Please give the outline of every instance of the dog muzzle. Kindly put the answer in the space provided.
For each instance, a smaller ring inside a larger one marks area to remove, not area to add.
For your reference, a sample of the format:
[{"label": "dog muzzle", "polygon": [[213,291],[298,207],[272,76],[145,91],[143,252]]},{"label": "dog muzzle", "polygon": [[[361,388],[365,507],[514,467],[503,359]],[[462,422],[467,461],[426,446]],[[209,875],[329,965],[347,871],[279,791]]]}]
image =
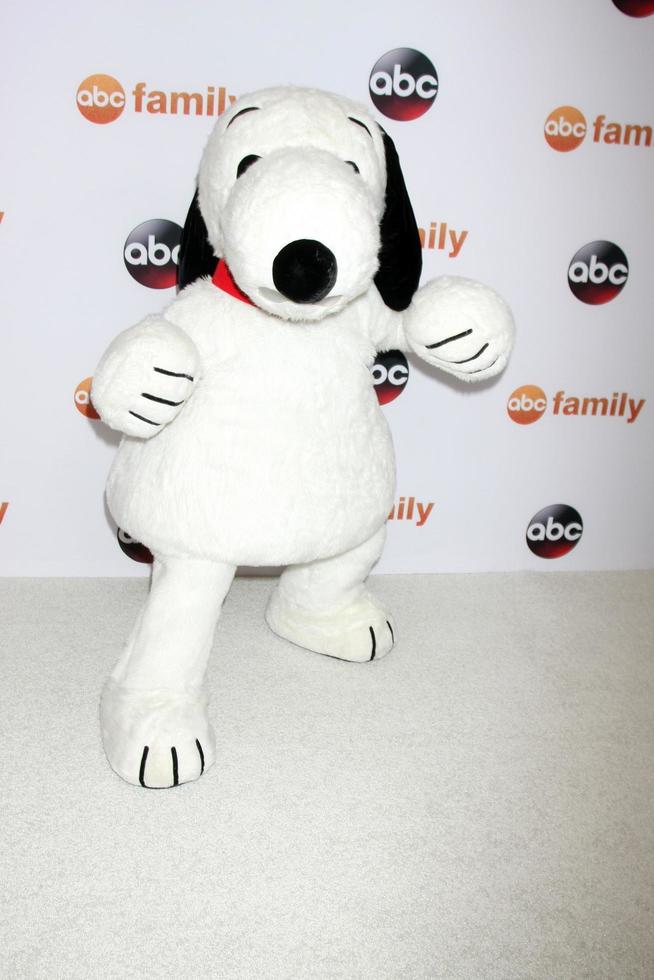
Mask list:
[{"label": "dog muzzle", "polygon": [[368,288],[377,268],[379,243],[378,210],[368,188],[348,164],[331,153],[311,148],[282,149],[257,159],[241,176],[231,190],[222,218],[223,255],[239,288],[259,307],[282,318],[306,321],[319,319],[342,308],[352,299]]}]

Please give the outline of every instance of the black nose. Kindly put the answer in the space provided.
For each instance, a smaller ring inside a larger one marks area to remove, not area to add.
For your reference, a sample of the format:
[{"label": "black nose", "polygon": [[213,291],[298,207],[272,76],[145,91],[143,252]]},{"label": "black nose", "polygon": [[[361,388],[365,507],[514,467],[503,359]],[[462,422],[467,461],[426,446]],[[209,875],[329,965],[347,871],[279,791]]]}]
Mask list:
[{"label": "black nose", "polygon": [[298,303],[307,303],[316,302],[324,298],[334,286],[337,274],[337,263],[332,251],[318,241],[302,239],[291,242],[282,248],[274,259],[272,267],[273,280],[276,287],[286,298]]}]

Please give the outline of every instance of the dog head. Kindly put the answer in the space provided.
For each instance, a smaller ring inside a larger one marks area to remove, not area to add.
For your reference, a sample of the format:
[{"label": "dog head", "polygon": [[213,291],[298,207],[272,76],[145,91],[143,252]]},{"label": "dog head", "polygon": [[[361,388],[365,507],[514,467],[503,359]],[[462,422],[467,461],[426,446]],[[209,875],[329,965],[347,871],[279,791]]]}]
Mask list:
[{"label": "dog head", "polygon": [[259,308],[285,319],[314,321],[339,310],[375,283],[386,304],[397,311],[407,307],[418,284],[421,268],[421,248],[416,224],[393,143],[362,107],[339,97],[318,91],[288,87],[264,90],[241,98],[218,121],[210,137],[201,162],[197,191],[188,213],[180,247],[179,284],[182,288],[201,276],[213,274],[218,256],[225,260],[237,285]]}]

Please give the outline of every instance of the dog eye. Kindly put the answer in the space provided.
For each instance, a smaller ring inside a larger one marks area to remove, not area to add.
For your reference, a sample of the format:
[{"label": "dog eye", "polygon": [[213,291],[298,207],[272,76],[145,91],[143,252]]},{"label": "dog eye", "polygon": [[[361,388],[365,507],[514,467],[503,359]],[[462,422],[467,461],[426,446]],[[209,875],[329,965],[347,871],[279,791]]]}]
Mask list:
[{"label": "dog eye", "polygon": [[255,162],[260,159],[260,156],[252,154],[243,158],[239,163],[237,169],[237,179]]},{"label": "dog eye", "polygon": [[352,161],[349,160],[344,162],[351,166],[356,174],[357,174],[361,173],[357,165]]}]

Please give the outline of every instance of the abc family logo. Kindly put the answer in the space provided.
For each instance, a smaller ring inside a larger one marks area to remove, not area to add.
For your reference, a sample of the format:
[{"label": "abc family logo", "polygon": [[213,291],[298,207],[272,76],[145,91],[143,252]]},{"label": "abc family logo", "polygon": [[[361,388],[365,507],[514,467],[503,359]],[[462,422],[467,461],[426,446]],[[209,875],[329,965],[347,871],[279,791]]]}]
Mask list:
[{"label": "abc family logo", "polygon": [[654,4],[653,0],[613,0],[614,5],[623,13],[632,17],[639,18],[649,16],[654,13]]},{"label": "abc family logo", "polygon": [[579,512],[568,504],[554,504],[546,507],[539,511],[530,521],[526,533],[526,541],[530,550],[539,557],[547,559],[559,558],[570,552],[578,543],[583,533],[583,523]]},{"label": "abc family logo", "polygon": [[[172,115],[219,116],[237,99],[229,94],[224,86],[207,86],[206,92],[168,91],[158,89],[148,90],[146,82],[138,82],[131,92],[134,113],[165,114]],[[115,121],[123,112],[127,104],[127,98],[124,88],[118,80],[110,75],[100,73],[88,76],[79,85],[76,95],[76,104],[82,116],[90,122],[97,124],[105,124]]]},{"label": "abc family logo", "polygon": [[140,563],[147,564],[153,563],[153,558],[152,554],[148,548],[134,539],[125,531],[118,527],[117,532],[117,541],[123,553],[133,560]]},{"label": "abc family logo", "polygon": [[458,231],[448,226],[447,222],[437,222],[431,221],[429,228],[417,227],[422,249],[444,251],[448,258],[456,258],[460,252],[468,235],[468,230]]},{"label": "abc family logo", "polygon": [[77,385],[74,395],[74,402],[77,409],[81,414],[88,418],[96,420],[100,418],[91,401],[91,393],[92,377],[88,377]]},{"label": "abc family logo", "polygon": [[174,287],[177,281],[177,272],[182,229],[178,224],[169,220],[157,218],[146,221],[138,225],[131,231],[124,245],[123,256],[126,268],[132,277],[142,285],[150,288],[159,289]]},{"label": "abc family logo", "polygon": [[603,304],[613,299],[621,292],[628,278],[629,268],[626,256],[620,247],[610,241],[598,240],[582,246],[574,255],[568,267],[568,283],[573,294],[582,302],[593,305]]},{"label": "abc family logo", "polygon": [[96,124],[105,124],[115,121],[123,112],[126,102],[125,92],[121,84],[114,77],[104,74],[94,74],[86,78],[78,87],[76,99],[78,109],[87,120]]},{"label": "abc family logo", "polygon": [[406,386],[409,375],[409,368],[407,360],[403,353],[397,350],[392,350],[378,354],[371,370],[374,385],[378,400],[381,405],[387,404],[397,398],[403,391]]},{"label": "abc family logo", "polygon": [[[564,105],[556,108],[547,117],[544,128],[545,139],[552,148],[559,152],[568,152],[578,148],[587,135],[588,129],[586,119],[582,112],[575,107]],[[599,114],[592,123],[592,141],[596,143],[651,147],[653,133],[651,125],[633,124],[623,124],[616,122],[606,122],[605,114]]]},{"label": "abc family logo", "polygon": [[[610,397],[581,397],[573,395],[566,395],[565,391],[561,390],[555,393],[551,405],[551,413],[556,416],[595,416],[625,419],[628,424],[634,423],[638,418],[646,402],[645,398],[635,399],[625,392],[613,392]],[[521,425],[532,424],[541,418],[548,409],[549,400],[543,389],[535,385],[525,385],[518,388],[512,393],[507,402],[507,411],[511,420]]]},{"label": "abc family logo", "polygon": [[405,121],[416,119],[425,113],[432,105],[438,92],[439,83],[435,67],[427,56],[413,48],[396,48],[382,55],[374,65],[369,78],[369,90],[372,102],[381,113],[394,120]]}]

